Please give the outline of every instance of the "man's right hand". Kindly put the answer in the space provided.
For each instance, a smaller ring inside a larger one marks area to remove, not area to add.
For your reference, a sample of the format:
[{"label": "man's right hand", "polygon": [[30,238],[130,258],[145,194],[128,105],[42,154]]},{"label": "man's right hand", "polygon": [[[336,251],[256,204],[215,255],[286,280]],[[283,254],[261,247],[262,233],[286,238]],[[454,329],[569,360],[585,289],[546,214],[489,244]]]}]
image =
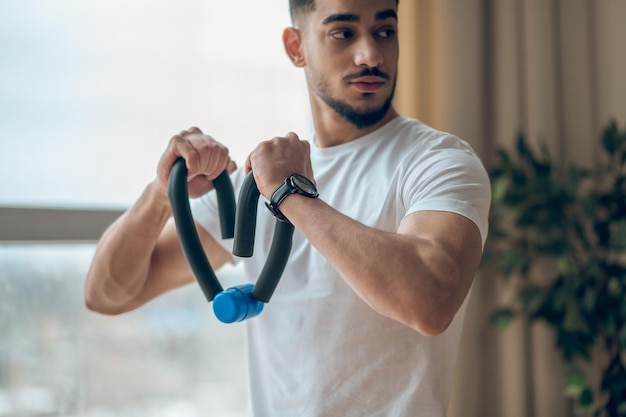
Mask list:
[{"label": "man's right hand", "polygon": [[[106,314],[118,314],[132,310],[161,294],[194,281],[193,275],[182,252],[174,224],[171,220],[171,210],[167,195],[169,173],[174,162],[180,157],[185,158],[189,173],[188,189],[191,197],[201,196],[213,188],[212,181],[225,169],[232,173],[236,166],[229,156],[228,149],[195,127],[173,136],[159,163],[157,178],[149,184],[136,202],[106,230],[99,242],[85,284],[85,300],[89,309]],[[216,269],[233,259],[231,253],[222,247],[207,231],[199,226],[198,234],[211,265]]]},{"label": "man's right hand", "polygon": [[236,165],[229,155],[229,150],[210,136],[205,134],[198,127],[193,127],[172,137],[166,150],[160,160],[157,170],[157,183],[160,191],[167,195],[167,184],[171,168],[178,157],[185,159],[188,170],[188,191],[191,198],[200,197],[213,189],[213,181],[225,168],[230,174],[236,169]]}]

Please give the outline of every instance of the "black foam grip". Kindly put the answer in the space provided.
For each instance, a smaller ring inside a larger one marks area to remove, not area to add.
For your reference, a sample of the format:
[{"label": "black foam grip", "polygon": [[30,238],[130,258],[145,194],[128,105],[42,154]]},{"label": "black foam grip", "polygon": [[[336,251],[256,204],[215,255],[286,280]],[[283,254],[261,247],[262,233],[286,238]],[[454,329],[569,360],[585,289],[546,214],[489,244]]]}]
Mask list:
[{"label": "black foam grip", "polygon": [[216,178],[213,181],[217,196],[218,208],[219,213],[222,239],[230,239],[234,237],[235,233],[235,223],[236,203],[233,186],[227,171],[225,170]]},{"label": "black foam grip", "polygon": [[261,273],[254,287],[252,294],[257,300],[268,303],[278,283],[288,261],[292,246],[292,239],[294,231],[294,226],[290,223],[280,221],[276,221],[273,240],[268,257]]},{"label": "black foam grip", "polygon": [[168,181],[168,194],[182,250],[193,273],[206,298],[210,302],[219,293],[224,290],[218,280],[202,247],[190,209],[187,182],[187,176],[188,172],[184,158],[178,158],[173,165],[170,174]]},{"label": "black foam grip", "polygon": [[239,194],[235,223],[235,239],[233,245],[233,255],[241,257],[253,257],[257,215],[257,208],[260,195],[252,172],[250,172],[243,181]]}]

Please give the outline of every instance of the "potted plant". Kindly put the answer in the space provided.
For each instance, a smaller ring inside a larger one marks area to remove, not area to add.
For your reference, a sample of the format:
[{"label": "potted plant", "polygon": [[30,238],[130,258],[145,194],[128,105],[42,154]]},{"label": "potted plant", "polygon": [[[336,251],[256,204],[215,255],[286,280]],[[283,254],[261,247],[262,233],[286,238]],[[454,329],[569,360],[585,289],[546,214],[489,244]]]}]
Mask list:
[{"label": "potted plant", "polygon": [[[563,359],[565,378],[564,394],[573,399],[580,413],[600,417],[626,417],[626,131],[621,131],[613,121],[606,128],[601,136],[602,160],[593,168],[585,168],[576,164],[555,162],[544,144],[537,150],[531,148],[523,135],[519,135],[514,151],[500,150],[498,160],[490,171],[493,189],[491,228],[483,262],[508,286],[513,286],[513,299],[493,313],[490,321],[501,329],[517,316],[526,317],[530,322],[543,321],[554,331],[557,348]],[[581,364],[592,359],[603,364],[601,381],[594,386]],[[594,353],[602,352],[602,358],[591,358]]]}]

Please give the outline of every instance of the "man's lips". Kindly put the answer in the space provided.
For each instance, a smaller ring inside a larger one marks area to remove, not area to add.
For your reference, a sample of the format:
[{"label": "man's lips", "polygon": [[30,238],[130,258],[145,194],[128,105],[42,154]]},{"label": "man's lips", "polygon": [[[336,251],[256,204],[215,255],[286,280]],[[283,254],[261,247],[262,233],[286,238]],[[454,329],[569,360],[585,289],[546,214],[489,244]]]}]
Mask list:
[{"label": "man's lips", "polygon": [[355,78],[349,82],[350,85],[360,91],[365,92],[375,92],[381,89],[384,85],[386,81],[385,79],[380,77],[374,76],[365,76],[363,77]]}]

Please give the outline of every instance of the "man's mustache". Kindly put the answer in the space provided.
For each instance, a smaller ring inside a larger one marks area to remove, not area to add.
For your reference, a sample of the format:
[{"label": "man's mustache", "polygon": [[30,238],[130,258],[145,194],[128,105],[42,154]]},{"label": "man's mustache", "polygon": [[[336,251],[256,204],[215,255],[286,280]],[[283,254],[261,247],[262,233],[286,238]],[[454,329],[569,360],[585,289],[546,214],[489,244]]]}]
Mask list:
[{"label": "man's mustache", "polygon": [[345,76],[343,80],[348,81],[355,79],[368,76],[374,76],[382,78],[386,80],[390,80],[391,78],[389,75],[379,70],[379,69],[375,67],[373,68],[365,68],[358,73]]}]

